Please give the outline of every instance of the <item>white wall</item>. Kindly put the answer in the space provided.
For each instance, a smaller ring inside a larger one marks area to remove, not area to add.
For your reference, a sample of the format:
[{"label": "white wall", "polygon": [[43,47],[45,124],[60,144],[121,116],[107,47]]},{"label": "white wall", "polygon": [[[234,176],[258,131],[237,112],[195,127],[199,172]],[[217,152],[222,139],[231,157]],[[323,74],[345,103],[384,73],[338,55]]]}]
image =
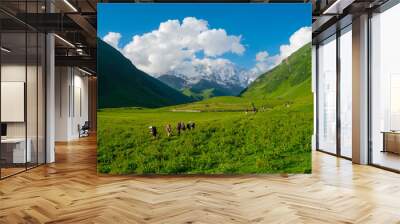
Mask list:
[{"label": "white wall", "polygon": [[79,138],[78,125],[83,125],[88,119],[88,78],[81,72],[78,69],[70,67],[56,67],[56,75],[55,108],[55,118],[56,122],[55,141],[70,141]]},{"label": "white wall", "polygon": [[88,120],[88,80],[87,76],[82,76],[82,73],[75,69],[74,72],[74,80],[73,84],[74,88],[73,96],[74,102],[73,101],[74,106],[72,109],[72,118],[71,122],[72,127],[71,134],[75,138],[77,138],[79,134],[77,126],[78,126],[78,124],[82,126],[86,120],[87,122]]},{"label": "white wall", "polygon": [[68,102],[69,98],[68,94],[69,90],[70,80],[69,72],[69,68],[65,67],[56,67],[55,70],[56,75],[55,78],[55,141],[66,141],[68,138],[69,127],[68,122],[69,112],[68,110],[69,106]]},{"label": "white wall", "polygon": [[[14,81],[27,83],[25,79],[26,73],[26,68],[28,73],[29,84],[36,86],[36,80],[32,80],[30,77],[31,73],[36,75],[36,67],[32,66],[28,66],[16,64],[3,64],[1,67],[1,76],[2,74],[1,81],[4,82],[12,82]],[[9,137],[25,137],[25,122],[7,122],[7,133]],[[27,106],[36,107],[36,88],[27,88],[27,98],[28,96],[27,103],[29,104],[34,101],[34,104]],[[36,113],[27,113],[28,122],[34,121],[34,124],[28,123],[28,129],[31,127],[36,130]],[[3,111],[7,108],[2,108]],[[32,111],[27,111],[30,112]]]},{"label": "white wall", "polygon": [[[25,82],[26,68],[24,63],[24,65],[12,64],[1,65],[1,81],[16,81]],[[7,137],[25,137],[25,122],[7,122]],[[7,108],[2,108],[0,109],[4,110]]]},{"label": "white wall", "polygon": [[[32,153],[32,161],[35,162],[38,157],[40,163],[44,163],[44,132],[45,134],[44,127],[45,123],[44,116],[44,91],[43,86],[44,86],[42,69],[43,68],[29,65],[13,63],[14,64],[4,64],[1,66],[2,82],[22,82],[26,84],[26,108],[24,101],[22,107],[19,112],[24,114],[26,111],[27,119],[20,122],[5,122],[7,125],[7,137],[12,138],[24,138],[25,134],[29,140]],[[1,107],[2,110],[12,110],[9,108]],[[6,112],[17,113],[16,111],[8,111]],[[3,95],[2,98],[7,98],[7,95]],[[24,90],[21,90],[21,94],[24,94]]]}]

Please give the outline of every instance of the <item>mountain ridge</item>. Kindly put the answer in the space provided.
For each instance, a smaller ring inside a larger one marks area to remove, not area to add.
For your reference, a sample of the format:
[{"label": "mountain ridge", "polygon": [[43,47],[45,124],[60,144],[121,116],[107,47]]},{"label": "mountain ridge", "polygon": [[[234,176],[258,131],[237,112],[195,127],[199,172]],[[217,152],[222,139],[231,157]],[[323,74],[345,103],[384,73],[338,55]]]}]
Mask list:
[{"label": "mountain ridge", "polygon": [[[299,49],[274,68],[262,74],[238,95],[240,96],[250,98],[270,98],[293,99],[312,96],[311,91],[311,44],[309,43]],[[295,91],[300,88],[304,90]],[[309,88],[309,91],[304,89]]]},{"label": "mountain ridge", "polygon": [[131,61],[125,57],[117,50],[99,38],[97,38],[98,50],[97,59],[98,63],[99,103],[99,108],[132,107],[146,107],[153,108],[192,102],[193,100],[185,95],[135,67]]}]

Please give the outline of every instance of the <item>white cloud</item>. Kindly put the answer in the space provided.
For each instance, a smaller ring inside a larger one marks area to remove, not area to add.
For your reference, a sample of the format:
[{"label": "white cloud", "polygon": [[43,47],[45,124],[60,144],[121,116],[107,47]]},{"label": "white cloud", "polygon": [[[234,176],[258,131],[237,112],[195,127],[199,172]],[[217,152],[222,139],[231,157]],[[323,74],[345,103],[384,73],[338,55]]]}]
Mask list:
[{"label": "white cloud", "polygon": [[254,67],[250,70],[254,73],[253,78],[273,68],[281,63],[284,59],[288,57],[299,49],[303,46],[311,41],[311,27],[302,27],[291,35],[289,39],[289,44],[281,45],[279,54],[271,56],[265,51],[258,52],[255,57],[256,63]]},{"label": "white cloud", "polygon": [[261,62],[266,60],[266,59],[269,55],[267,51],[260,51],[262,52],[258,52],[256,55],[256,61],[257,61]]},{"label": "white cloud", "polygon": [[265,71],[269,70],[271,66],[271,58],[269,57],[269,53],[266,51],[261,51],[257,53],[255,57],[256,63],[252,71],[255,75],[253,75],[253,78],[257,76],[254,76],[257,75],[262,72]]},{"label": "white cloud", "polygon": [[302,27],[293,34],[291,36],[289,40],[289,44],[280,46],[280,59],[281,61],[286,58],[299,49],[303,46],[311,41],[311,37],[312,31],[311,27]]},{"label": "white cloud", "polygon": [[[121,52],[129,59],[140,69],[154,76],[163,75],[177,68],[188,67],[188,61],[194,61],[196,58],[196,53],[202,53],[207,57],[217,57],[226,53],[243,54],[245,48],[241,42],[241,36],[230,35],[223,29],[210,29],[207,21],[191,17],[187,17],[181,21],[177,20],[170,20],[160,23],[158,29],[152,31],[141,35],[135,35],[130,42],[121,48]],[[110,32],[103,39],[108,43],[117,48],[120,37],[121,36]]]},{"label": "white cloud", "polygon": [[[158,28],[150,32],[133,36],[131,41],[124,46],[119,47],[119,42],[122,34],[114,32],[110,32],[102,39],[123,53],[135,66],[149,74],[156,77],[166,74],[173,74],[187,78],[193,82],[202,78],[209,78],[220,83],[228,82],[233,80],[244,85],[254,80],[260,75],[273,68],[300,48],[311,41],[311,27],[302,27],[291,35],[289,39],[289,43],[280,46],[280,53],[271,56],[267,51],[260,51],[255,56],[255,64],[252,69],[246,70],[238,68],[236,64],[227,59],[219,57],[227,53],[242,55],[245,51],[241,36],[229,35],[225,29],[210,29],[208,21],[191,17],[186,17],[181,22],[178,20],[170,20],[160,23]],[[200,59],[196,55],[201,52],[204,56]]]},{"label": "white cloud", "polygon": [[221,29],[213,29],[202,32],[198,35],[198,41],[199,45],[203,48],[205,55],[210,56],[218,56],[223,54],[227,52],[231,52],[241,55],[245,50],[244,45],[240,44],[241,36],[228,36],[225,30]]},{"label": "white cloud", "polygon": [[266,51],[262,51],[257,53],[255,58],[256,62],[256,63],[252,69],[250,70],[255,74],[252,76],[256,78],[259,75],[271,69],[280,63],[280,57],[279,53],[278,55],[269,56],[269,55]]},{"label": "white cloud", "polygon": [[114,32],[108,32],[108,34],[103,37],[103,40],[107,43],[114,47],[114,48],[118,49],[119,42],[121,37],[122,37],[120,33]]}]

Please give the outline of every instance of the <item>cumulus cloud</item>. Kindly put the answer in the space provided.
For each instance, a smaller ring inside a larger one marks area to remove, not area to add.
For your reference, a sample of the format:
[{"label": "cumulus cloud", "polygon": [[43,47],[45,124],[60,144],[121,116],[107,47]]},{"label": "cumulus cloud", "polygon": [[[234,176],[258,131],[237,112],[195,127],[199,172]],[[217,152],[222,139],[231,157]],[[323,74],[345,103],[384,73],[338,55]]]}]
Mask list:
[{"label": "cumulus cloud", "polygon": [[108,32],[108,34],[103,37],[103,40],[107,43],[114,47],[114,48],[118,49],[119,42],[121,38],[122,37],[120,33],[114,32]]},{"label": "cumulus cloud", "polygon": [[[181,22],[178,20],[170,20],[160,23],[158,29],[152,31],[141,35],[135,35],[129,43],[121,48],[121,52],[129,59],[140,69],[154,76],[162,75],[179,68],[185,67],[186,71],[189,71],[189,65],[188,61],[195,61],[196,57],[196,53],[202,53],[211,60],[226,53],[231,53],[240,55],[244,53],[245,48],[241,42],[241,36],[230,35],[223,29],[210,29],[208,21],[191,17],[186,17]],[[114,46],[118,46],[119,36],[114,33],[110,33],[102,39]]]},{"label": "cumulus cloud", "polygon": [[213,30],[208,30],[199,34],[198,39],[198,43],[203,49],[205,55],[210,56],[218,56],[223,54],[229,52],[235,53],[241,55],[244,51],[244,45],[240,44],[241,36],[228,36],[225,30],[221,29],[211,29]]},{"label": "cumulus cloud", "polygon": [[262,52],[258,52],[256,55],[256,61],[262,62],[260,61],[265,61],[266,59],[269,55],[267,51],[260,51]]},{"label": "cumulus cloud", "polygon": [[254,67],[251,70],[254,75],[252,76],[257,76],[273,68],[279,64],[285,59],[295,52],[303,46],[311,41],[311,31],[312,33],[311,27],[302,27],[291,35],[289,39],[289,44],[281,45],[279,54],[274,55],[270,56],[267,51],[261,51],[257,53],[255,57],[256,63]]},{"label": "cumulus cloud", "polygon": [[[183,76],[193,81],[203,78],[209,77],[215,81],[222,83],[230,81],[236,81],[240,83],[248,83],[254,80],[261,74],[273,68],[282,62],[286,58],[303,46],[311,41],[311,27],[302,27],[291,35],[287,44],[281,45],[278,54],[271,55],[266,51],[260,51],[255,56],[255,63],[253,68],[246,70],[241,69],[235,64],[229,60],[221,57],[227,53],[241,55],[246,51],[245,47],[242,43],[242,37],[239,35],[229,35],[226,30],[219,28],[210,28],[208,21],[191,17],[186,17],[182,21],[176,20],[170,20],[160,23],[159,27],[153,31],[142,34],[133,36],[130,42],[123,46],[119,47],[119,42],[122,34],[114,32],[110,32],[102,39],[118,50],[134,64],[140,69],[151,75],[156,77],[166,74],[173,74]],[[199,53],[203,55],[200,59]]]},{"label": "cumulus cloud", "polygon": [[[273,63],[273,57],[269,57],[269,53],[266,51],[260,51],[262,52],[258,52],[255,57],[256,63],[252,71],[256,75],[265,71],[269,70]],[[253,75],[253,79],[255,77],[257,77]]]},{"label": "cumulus cloud", "polygon": [[251,70],[253,74],[252,76],[254,80],[258,75],[259,75],[271,69],[280,63],[280,55],[274,55],[270,56],[266,51],[261,51],[256,54],[255,59],[256,62],[254,66]]},{"label": "cumulus cloud", "polygon": [[311,41],[311,37],[312,31],[311,27],[302,27],[293,34],[291,36],[289,40],[289,44],[280,46],[280,59],[281,61],[286,58],[299,49],[303,46]]}]

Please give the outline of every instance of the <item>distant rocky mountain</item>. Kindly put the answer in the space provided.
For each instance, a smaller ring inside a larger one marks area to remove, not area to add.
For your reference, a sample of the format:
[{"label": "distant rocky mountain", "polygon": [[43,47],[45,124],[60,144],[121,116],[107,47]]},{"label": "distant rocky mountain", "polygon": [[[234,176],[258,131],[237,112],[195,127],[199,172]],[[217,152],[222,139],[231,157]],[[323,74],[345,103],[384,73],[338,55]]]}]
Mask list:
[{"label": "distant rocky mountain", "polygon": [[197,100],[204,99],[215,96],[235,96],[245,89],[252,80],[250,78],[249,71],[237,68],[234,64],[226,64],[223,66],[209,66],[202,64],[195,65],[195,75],[184,74],[174,71],[164,75],[159,76],[158,79],[169,86],[184,93],[185,94]]},{"label": "distant rocky mountain", "polygon": [[177,90],[181,90],[187,87],[188,85],[187,81],[179,77],[172,75],[163,75],[157,78],[159,79],[159,80],[171,87]]}]

